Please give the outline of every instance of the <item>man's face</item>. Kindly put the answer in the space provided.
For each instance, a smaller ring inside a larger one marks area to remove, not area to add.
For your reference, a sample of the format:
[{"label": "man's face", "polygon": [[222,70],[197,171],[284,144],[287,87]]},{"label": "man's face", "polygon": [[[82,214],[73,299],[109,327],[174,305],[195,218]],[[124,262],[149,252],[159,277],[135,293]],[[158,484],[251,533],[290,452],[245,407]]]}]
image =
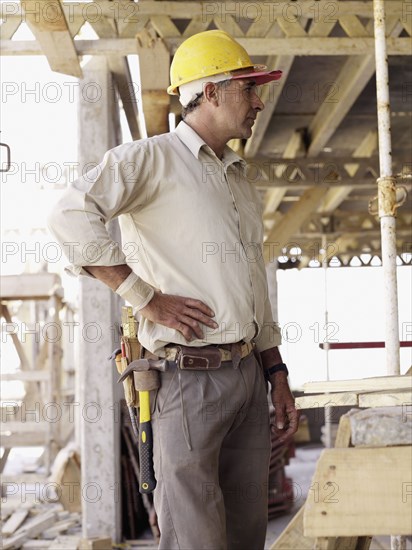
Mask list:
[{"label": "man's face", "polygon": [[219,120],[222,127],[222,132],[230,136],[228,139],[239,138],[245,139],[250,137],[252,133],[252,128],[258,112],[264,109],[264,105],[257,94],[257,89],[253,80],[249,79],[242,80],[232,80],[225,86],[219,87],[220,101],[219,108],[220,106]]}]

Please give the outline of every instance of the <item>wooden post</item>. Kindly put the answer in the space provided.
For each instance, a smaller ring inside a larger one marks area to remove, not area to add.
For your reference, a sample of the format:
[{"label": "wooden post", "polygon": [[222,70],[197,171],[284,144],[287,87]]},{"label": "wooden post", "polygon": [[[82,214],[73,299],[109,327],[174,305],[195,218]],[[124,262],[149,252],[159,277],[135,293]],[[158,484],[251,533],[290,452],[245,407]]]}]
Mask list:
[{"label": "wooden post", "polygon": [[[109,288],[93,278],[80,277],[80,367],[79,371],[81,452],[83,535],[85,539],[107,536],[118,542],[120,538],[119,460],[119,438],[118,397],[121,392],[116,386],[115,368],[107,359],[116,344],[115,339],[116,335],[115,324],[120,319],[121,301]],[[109,69],[105,59],[95,57],[84,68],[84,79],[80,81],[79,108],[78,116],[80,129],[79,144],[79,159],[80,173],[87,163],[100,163],[106,151],[120,142],[118,106]],[[119,230],[117,223],[111,225],[111,234],[118,237]]]}]

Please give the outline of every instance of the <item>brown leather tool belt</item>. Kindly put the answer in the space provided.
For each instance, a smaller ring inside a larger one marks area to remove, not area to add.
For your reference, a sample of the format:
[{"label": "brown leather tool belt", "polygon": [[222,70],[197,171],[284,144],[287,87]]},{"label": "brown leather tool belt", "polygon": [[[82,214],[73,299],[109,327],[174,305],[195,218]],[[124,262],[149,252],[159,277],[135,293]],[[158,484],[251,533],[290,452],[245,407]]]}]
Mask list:
[{"label": "brown leather tool belt", "polygon": [[220,368],[222,362],[229,361],[233,363],[234,368],[238,367],[241,360],[247,356],[254,350],[254,343],[247,343],[242,341],[230,344],[213,345],[198,347],[170,344],[165,346],[165,360],[176,362],[179,368],[193,370],[214,370]]}]

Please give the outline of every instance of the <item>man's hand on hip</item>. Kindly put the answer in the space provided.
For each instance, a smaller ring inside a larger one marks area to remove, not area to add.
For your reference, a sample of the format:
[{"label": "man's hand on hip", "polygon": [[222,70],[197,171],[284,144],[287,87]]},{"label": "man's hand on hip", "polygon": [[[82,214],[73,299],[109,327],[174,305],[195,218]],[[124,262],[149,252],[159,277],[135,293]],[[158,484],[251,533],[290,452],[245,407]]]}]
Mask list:
[{"label": "man's hand on hip", "polygon": [[154,296],[146,306],[138,311],[142,316],[153,322],[158,323],[178,331],[183,335],[185,339],[189,342],[196,338],[201,339],[204,337],[202,329],[199,322],[211,328],[215,329],[219,326],[212,318],[215,314],[208,306],[201,301],[195,299],[173,295],[163,294],[159,292],[155,292]]}]

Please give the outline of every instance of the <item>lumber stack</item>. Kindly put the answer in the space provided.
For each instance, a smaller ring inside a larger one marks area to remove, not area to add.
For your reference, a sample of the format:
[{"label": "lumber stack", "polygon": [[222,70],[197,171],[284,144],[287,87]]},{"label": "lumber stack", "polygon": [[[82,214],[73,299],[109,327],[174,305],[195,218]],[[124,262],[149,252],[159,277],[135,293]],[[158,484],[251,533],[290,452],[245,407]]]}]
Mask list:
[{"label": "lumber stack", "polygon": [[13,502],[3,503],[1,515],[2,525],[2,550],[14,550],[20,548],[24,550],[45,550],[49,548],[53,550],[76,550],[80,548],[81,536],[81,517],[79,513],[66,511],[61,504],[50,504],[38,503],[34,504]]}]

